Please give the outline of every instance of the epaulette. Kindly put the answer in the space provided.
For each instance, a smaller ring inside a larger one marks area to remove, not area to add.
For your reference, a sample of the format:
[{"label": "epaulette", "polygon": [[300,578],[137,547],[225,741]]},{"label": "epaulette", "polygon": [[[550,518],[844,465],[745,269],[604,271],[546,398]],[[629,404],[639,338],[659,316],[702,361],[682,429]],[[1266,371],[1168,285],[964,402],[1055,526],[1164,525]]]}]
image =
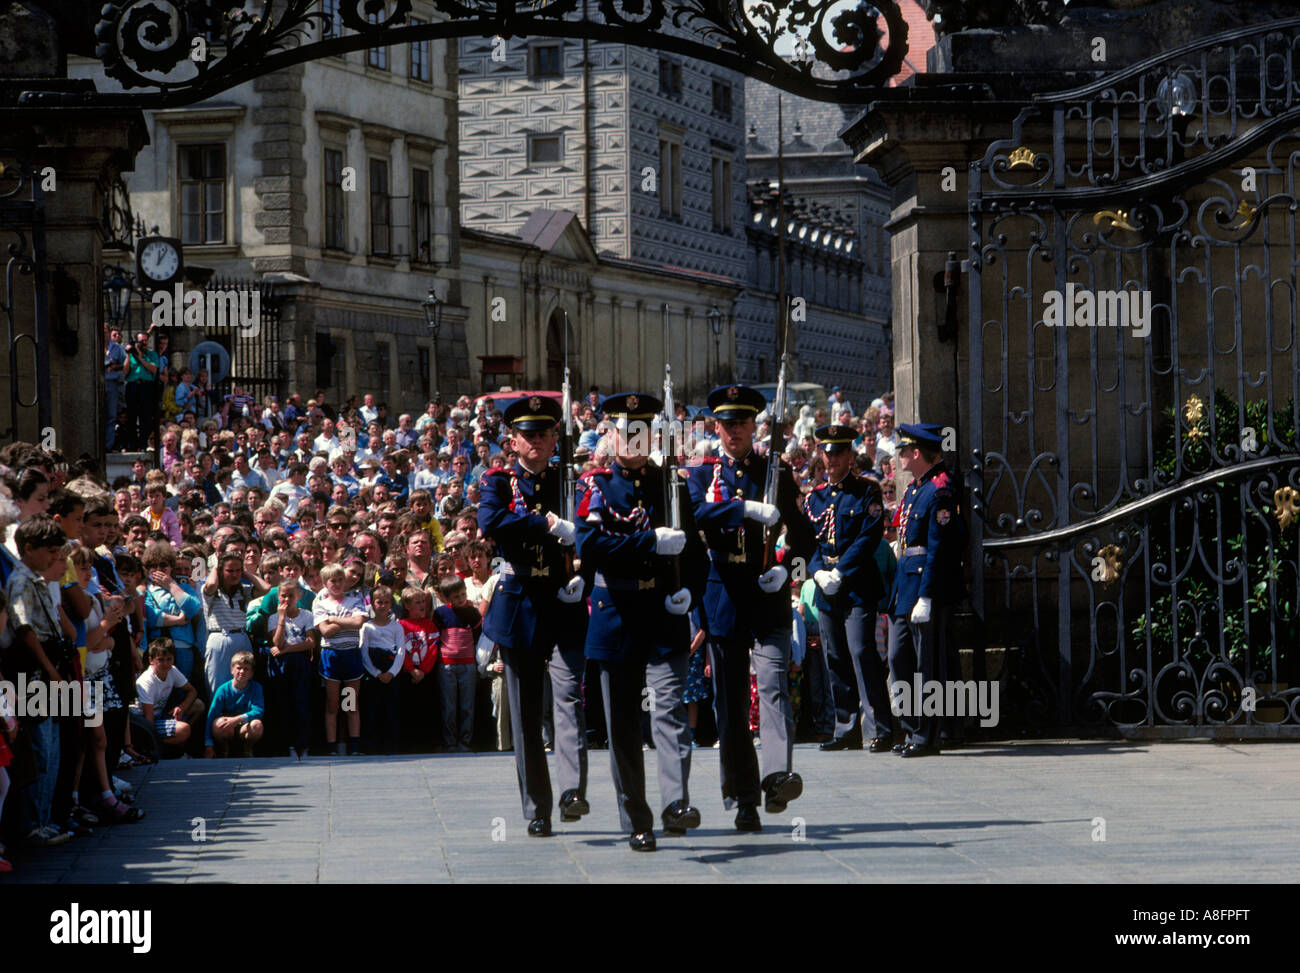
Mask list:
[{"label": "epaulette", "polygon": [[816,491],[826,489],[830,485],[828,480],[823,482],[814,487],[813,490]]},{"label": "epaulette", "polygon": [[612,468],[595,468],[584,472],[580,475],[580,479],[586,480],[597,475],[608,475],[612,474]]},{"label": "epaulette", "polygon": [[494,467],[487,470],[482,474],[483,476],[500,475],[507,475],[510,471],[501,467]]},{"label": "epaulette", "polygon": [[947,471],[944,471],[935,476],[930,482],[938,489],[942,489],[951,486]]},{"label": "epaulette", "polygon": [[700,458],[700,463],[696,465],[717,464],[721,462],[720,458],[715,456],[705,456]]}]

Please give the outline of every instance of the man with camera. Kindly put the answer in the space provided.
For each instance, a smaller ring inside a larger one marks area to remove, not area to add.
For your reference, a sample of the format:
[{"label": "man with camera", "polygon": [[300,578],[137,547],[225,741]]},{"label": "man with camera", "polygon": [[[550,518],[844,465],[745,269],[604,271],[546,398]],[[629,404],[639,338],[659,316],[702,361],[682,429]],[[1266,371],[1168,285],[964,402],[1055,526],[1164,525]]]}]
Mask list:
[{"label": "man with camera", "polygon": [[161,393],[160,377],[163,365],[158,354],[149,349],[149,340],[155,326],[151,325],[148,332],[137,332],[134,341],[123,346],[127,356],[126,395],[128,419],[126,441],[124,446],[138,450],[147,450],[149,439],[157,424]]}]

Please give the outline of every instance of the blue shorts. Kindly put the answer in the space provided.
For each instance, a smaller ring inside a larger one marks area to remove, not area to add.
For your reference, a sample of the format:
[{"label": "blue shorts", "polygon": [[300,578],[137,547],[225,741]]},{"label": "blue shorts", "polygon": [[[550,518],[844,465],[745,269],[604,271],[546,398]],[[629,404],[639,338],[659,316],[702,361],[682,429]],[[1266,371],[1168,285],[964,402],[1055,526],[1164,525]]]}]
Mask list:
[{"label": "blue shorts", "polygon": [[337,650],[325,648],[321,652],[321,676],[328,681],[344,682],[360,679],[365,672],[360,649]]}]

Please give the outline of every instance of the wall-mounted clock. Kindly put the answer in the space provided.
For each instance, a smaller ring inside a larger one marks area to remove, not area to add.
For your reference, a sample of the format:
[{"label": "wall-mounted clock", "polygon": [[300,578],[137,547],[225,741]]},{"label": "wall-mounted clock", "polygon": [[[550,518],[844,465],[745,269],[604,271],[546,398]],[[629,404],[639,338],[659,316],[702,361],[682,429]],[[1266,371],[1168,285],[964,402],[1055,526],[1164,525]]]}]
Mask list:
[{"label": "wall-mounted clock", "polygon": [[141,238],[138,243],[136,259],[139,279],[144,289],[157,290],[170,287],[182,279],[184,264],[182,245],[180,239],[157,236]]}]

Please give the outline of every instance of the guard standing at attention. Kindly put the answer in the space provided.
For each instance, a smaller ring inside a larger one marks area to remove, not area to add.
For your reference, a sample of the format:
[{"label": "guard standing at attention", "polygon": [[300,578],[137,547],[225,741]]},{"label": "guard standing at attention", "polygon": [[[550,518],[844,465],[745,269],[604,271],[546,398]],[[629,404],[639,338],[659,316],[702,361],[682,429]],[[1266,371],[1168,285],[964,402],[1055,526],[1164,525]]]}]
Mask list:
[{"label": "guard standing at attention", "polygon": [[[905,424],[898,426],[901,439],[897,454],[901,467],[914,477],[898,507],[898,567],[891,599],[890,666],[894,679],[911,683],[919,671],[923,684],[932,680],[945,684],[949,677],[953,609],[965,593],[962,557],[966,547],[967,531],[960,514],[959,500],[942,458],[943,428],[934,424]],[[907,735],[906,742],[892,748],[905,758],[938,754],[943,715],[926,715],[905,711],[899,718]]]},{"label": "guard standing at attention", "polygon": [[[757,805],[762,797],[767,813],[779,813],[802,792],[802,779],[792,769],[794,722],[789,690],[792,615],[788,565],[811,554],[812,536],[799,505],[799,492],[788,469],[780,469],[775,505],[762,502],[769,458],[753,453],[756,415],[768,407],[764,396],[755,389],[736,385],[719,387],[709,394],[706,404],[718,420],[721,457],[689,471],[690,495],[696,522],[706,535],[710,566],[702,608],[713,670],[715,710],[720,736],[721,781],[725,808],[740,805],[734,825],[741,831],[761,831]],[[766,527],[785,522],[785,562],[764,570]],[[756,678],[759,707],[762,777],[749,724],[751,659]]]},{"label": "guard standing at attention", "polygon": [[512,431],[518,459],[509,469],[490,469],[482,478],[478,520],[483,535],[495,542],[502,561],[498,583],[483,625],[483,633],[500,648],[509,699],[513,745],[524,813],[530,836],[550,836],[553,795],[542,738],[543,692],[548,666],[553,692],[557,776],[562,792],[560,800],[561,821],[575,821],[590,811],[586,796],[588,763],[585,719],[581,690],[587,622],[583,577],[566,571],[566,546],[571,554],[576,540],[574,524],[561,518],[563,471],[549,464],[557,444],[561,405],[549,396],[534,396],[511,402],[502,416]]},{"label": "guard standing at attention", "polygon": [[878,484],[855,473],[852,444],[858,432],[850,426],[821,426],[815,434],[827,468],[827,479],[805,497],[805,511],[812,525],[818,547],[810,565],[815,585],[819,628],[827,660],[836,715],[834,739],[821,745],[822,750],[862,749],[864,735],[870,738],[869,749],[873,754],[891,749],[892,731],[886,667],[876,648],[875,634],[877,606],[885,592],[875,557],[883,532],[883,498]]},{"label": "guard standing at attention", "polygon": [[[655,850],[654,816],[646,799],[641,717],[648,708],[657,761],[664,832],[679,835],[700,824],[700,812],[689,804],[690,735],[684,693],[690,637],[688,611],[704,584],[704,551],[689,513],[689,498],[681,497],[684,522],[678,530],[669,525],[663,469],[648,461],[654,416],[662,407],[658,399],[643,394],[621,394],[604,398],[601,408],[612,421],[616,459],[611,468],[589,471],[581,481],[577,514],[578,551],[585,571],[592,570],[591,613],[586,642],[587,655],[598,662],[613,774],[622,827],[630,833],[630,847],[638,852]],[[672,485],[684,494],[684,483]]]}]

